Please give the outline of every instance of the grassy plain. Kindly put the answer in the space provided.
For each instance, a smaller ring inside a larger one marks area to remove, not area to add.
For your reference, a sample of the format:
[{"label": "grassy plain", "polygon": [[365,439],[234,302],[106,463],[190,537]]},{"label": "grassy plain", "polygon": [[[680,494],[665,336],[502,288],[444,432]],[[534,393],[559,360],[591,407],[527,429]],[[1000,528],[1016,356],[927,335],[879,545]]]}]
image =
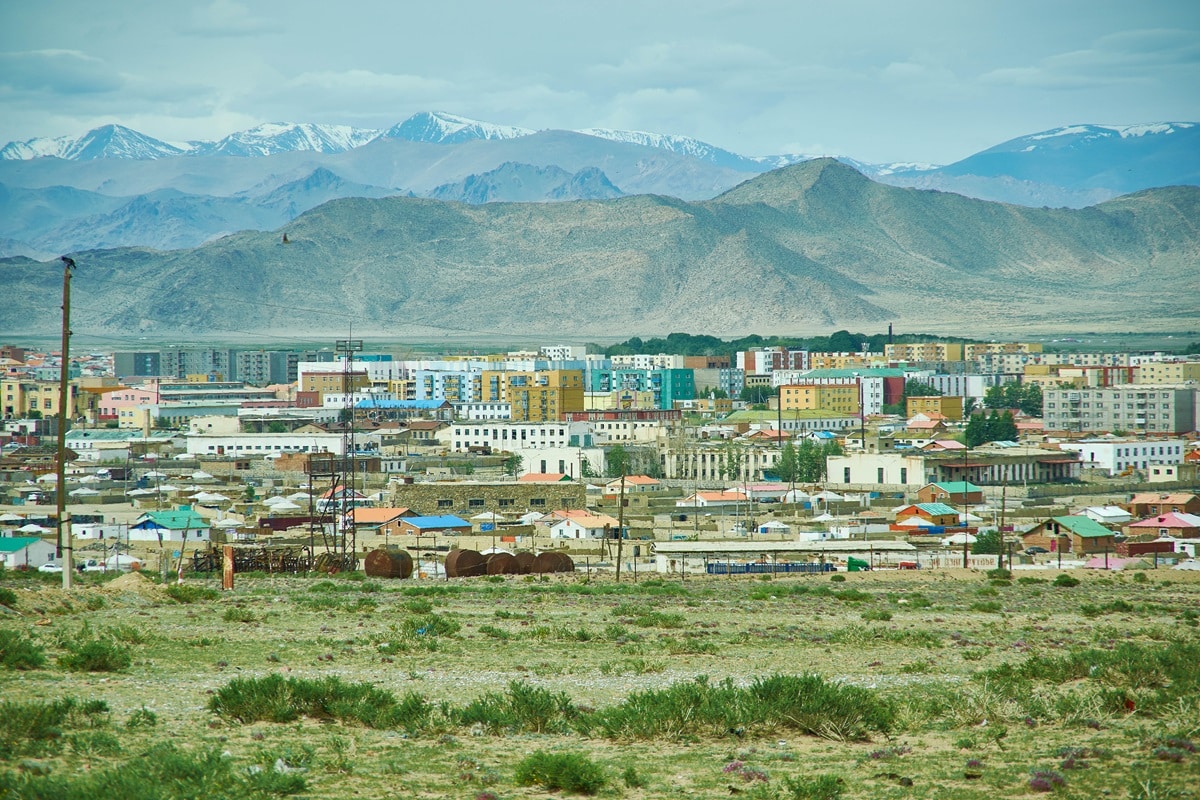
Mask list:
[{"label": "grassy plain", "polygon": [[44,576],[7,574],[0,581],[16,611],[0,618],[0,797],[273,797],[524,798],[587,791],[600,797],[895,798],[1106,797],[1177,798],[1200,797],[1200,583],[1192,572],[1081,574],[1079,586],[1055,585],[1053,571],[1002,581],[963,571],[800,576],[622,581],[576,577],[393,581],[347,576],[239,576],[234,592],[219,593],[215,580],[191,578],[181,587],[165,588],[140,575],[86,579],[69,597]]}]

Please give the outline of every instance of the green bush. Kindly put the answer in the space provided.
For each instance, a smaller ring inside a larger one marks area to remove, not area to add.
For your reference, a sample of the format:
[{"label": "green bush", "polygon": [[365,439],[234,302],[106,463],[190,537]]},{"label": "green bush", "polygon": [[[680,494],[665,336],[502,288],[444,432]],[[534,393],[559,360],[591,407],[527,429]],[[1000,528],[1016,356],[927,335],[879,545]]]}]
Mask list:
[{"label": "green bush", "polygon": [[461,630],[461,624],[455,619],[449,615],[427,614],[404,619],[400,630],[407,636],[452,636]]},{"label": "green bush", "polygon": [[842,795],[844,781],[835,775],[823,774],[811,777],[798,776],[794,777],[784,777],[783,782],[788,800],[836,800]]},{"label": "green bush", "polygon": [[18,597],[14,591],[5,587],[0,587],[0,605],[6,606],[10,608],[15,608],[18,603]]},{"label": "green bush", "polygon": [[1080,582],[1078,579],[1066,573],[1060,573],[1052,582],[1052,586],[1069,588],[1078,586]]},{"label": "green bush", "polygon": [[71,671],[86,672],[117,672],[127,670],[133,662],[128,648],[110,641],[94,639],[86,642],[66,644],[68,652],[59,657],[59,665]]},{"label": "green bush", "polygon": [[989,580],[998,581],[1008,581],[1012,579],[1012,574],[1010,570],[1003,568],[996,568],[986,572],[986,576]]},{"label": "green bush", "polygon": [[332,719],[357,722],[371,728],[419,729],[427,721],[431,708],[424,698],[415,693],[409,693],[399,700],[391,693],[365,683],[348,684],[335,677],[316,679],[286,678],[276,674],[260,678],[238,678],[218,690],[209,703],[210,711],[246,724],[258,721],[290,722],[304,716],[316,719]]},{"label": "green bush", "polygon": [[12,796],[35,800],[90,800],[103,797],[125,800],[174,800],[178,798],[211,798],[215,800],[260,800],[303,792],[307,789],[305,777],[294,772],[279,773],[269,766],[252,770],[237,767],[231,759],[223,758],[219,749],[207,749],[195,754],[185,752],[172,743],[158,744],[140,757],[109,768],[97,768],[84,773],[39,775],[15,772],[0,773],[0,796]]},{"label": "green bush", "polygon": [[44,649],[33,640],[15,631],[7,630],[0,630],[0,664],[9,669],[20,670],[32,670],[42,668],[46,662]]},{"label": "green bush", "polygon": [[543,751],[536,751],[521,761],[516,768],[515,781],[521,786],[540,786],[550,791],[563,790],[589,794],[594,794],[606,785],[607,778],[603,769],[584,755],[576,753],[550,753]]},{"label": "green bush", "polygon": [[890,621],[893,617],[892,613],[883,609],[868,609],[861,614],[862,620],[869,621]]},{"label": "green bush", "polygon": [[490,733],[513,732],[525,732],[542,733],[567,730],[578,713],[569,696],[564,693],[558,693],[520,681],[511,681],[506,693],[489,692],[473,700],[455,713],[455,723],[466,726],[481,725]]},{"label": "green bush", "polygon": [[223,618],[225,622],[254,623],[258,621],[257,616],[249,609],[237,606],[226,609]]},{"label": "green bush", "polygon": [[[80,705],[75,699],[66,698],[49,702],[37,701],[30,702],[0,701],[0,759],[7,759],[18,756],[59,752],[61,747],[65,728],[87,726],[96,727],[107,723],[108,706],[101,700]],[[0,796],[5,796],[1,790]]]},{"label": "green bush", "polygon": [[843,574],[832,574],[829,581],[837,583],[845,582],[846,578]]}]

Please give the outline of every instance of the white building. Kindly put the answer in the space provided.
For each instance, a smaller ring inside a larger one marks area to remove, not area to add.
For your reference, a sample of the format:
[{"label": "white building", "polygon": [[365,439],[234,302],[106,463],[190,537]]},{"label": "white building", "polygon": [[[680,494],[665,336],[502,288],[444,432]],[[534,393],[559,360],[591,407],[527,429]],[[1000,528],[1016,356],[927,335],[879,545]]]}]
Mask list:
[{"label": "white building", "polygon": [[865,376],[853,374],[842,376],[813,376],[812,371],[800,370],[777,370],[772,373],[772,386],[804,384],[829,385],[860,385],[860,401],[866,415],[881,414],[884,403],[884,378],[880,376]]},{"label": "white building", "polygon": [[889,452],[855,452],[837,456],[827,456],[827,479],[829,483],[841,486],[894,486],[918,489],[932,481],[926,480],[926,465],[924,456]]},{"label": "white building", "polygon": [[552,525],[550,529],[550,535],[552,539],[605,539],[606,530],[615,532],[619,526],[619,520],[607,515],[581,515],[570,517]]},{"label": "white building", "polygon": [[511,420],[511,403],[503,402],[453,402],[454,416],[458,420],[477,421],[504,420]]},{"label": "white building", "polygon": [[612,369],[634,369],[643,370],[666,369],[683,369],[685,356],[670,354],[636,354],[632,355],[617,355],[611,356]]},{"label": "white building", "polygon": [[589,425],[585,422],[486,422],[454,422],[450,428],[450,447],[456,452],[466,452],[471,448],[488,448],[494,451],[514,451],[518,449],[534,449],[558,447],[587,447],[591,445]]},{"label": "white building", "polygon": [[321,452],[345,455],[342,434],[322,433],[241,433],[233,435],[209,434],[188,435],[187,440],[187,454],[195,456],[258,456],[263,457],[288,452]]},{"label": "white building", "polygon": [[1186,442],[1181,439],[1153,440],[1105,440],[1083,440],[1072,442],[1064,442],[1059,445],[1061,450],[1080,453],[1083,468],[1102,471],[1111,476],[1120,474],[1128,470],[1146,471],[1156,465],[1173,465],[1182,463],[1186,452]]}]

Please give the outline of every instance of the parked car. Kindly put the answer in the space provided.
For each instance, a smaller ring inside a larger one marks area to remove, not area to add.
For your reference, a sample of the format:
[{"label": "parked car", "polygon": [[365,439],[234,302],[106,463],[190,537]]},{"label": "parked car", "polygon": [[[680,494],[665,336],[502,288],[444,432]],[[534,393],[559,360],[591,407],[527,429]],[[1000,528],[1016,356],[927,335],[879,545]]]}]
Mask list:
[{"label": "parked car", "polygon": [[58,562],[50,561],[38,567],[38,571],[44,573],[62,573],[62,566]]},{"label": "parked car", "polygon": [[1047,549],[1039,546],[1032,546],[1025,549],[1024,554],[1031,555],[1044,554],[1049,552]]}]

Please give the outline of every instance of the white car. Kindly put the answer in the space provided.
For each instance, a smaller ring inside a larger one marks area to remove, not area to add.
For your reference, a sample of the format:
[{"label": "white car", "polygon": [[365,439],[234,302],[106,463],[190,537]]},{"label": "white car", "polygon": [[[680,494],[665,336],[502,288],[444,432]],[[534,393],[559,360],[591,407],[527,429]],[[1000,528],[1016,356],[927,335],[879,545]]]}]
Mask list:
[{"label": "white car", "polygon": [[62,567],[59,563],[51,561],[44,564],[38,567],[38,571],[44,573],[62,573]]}]

